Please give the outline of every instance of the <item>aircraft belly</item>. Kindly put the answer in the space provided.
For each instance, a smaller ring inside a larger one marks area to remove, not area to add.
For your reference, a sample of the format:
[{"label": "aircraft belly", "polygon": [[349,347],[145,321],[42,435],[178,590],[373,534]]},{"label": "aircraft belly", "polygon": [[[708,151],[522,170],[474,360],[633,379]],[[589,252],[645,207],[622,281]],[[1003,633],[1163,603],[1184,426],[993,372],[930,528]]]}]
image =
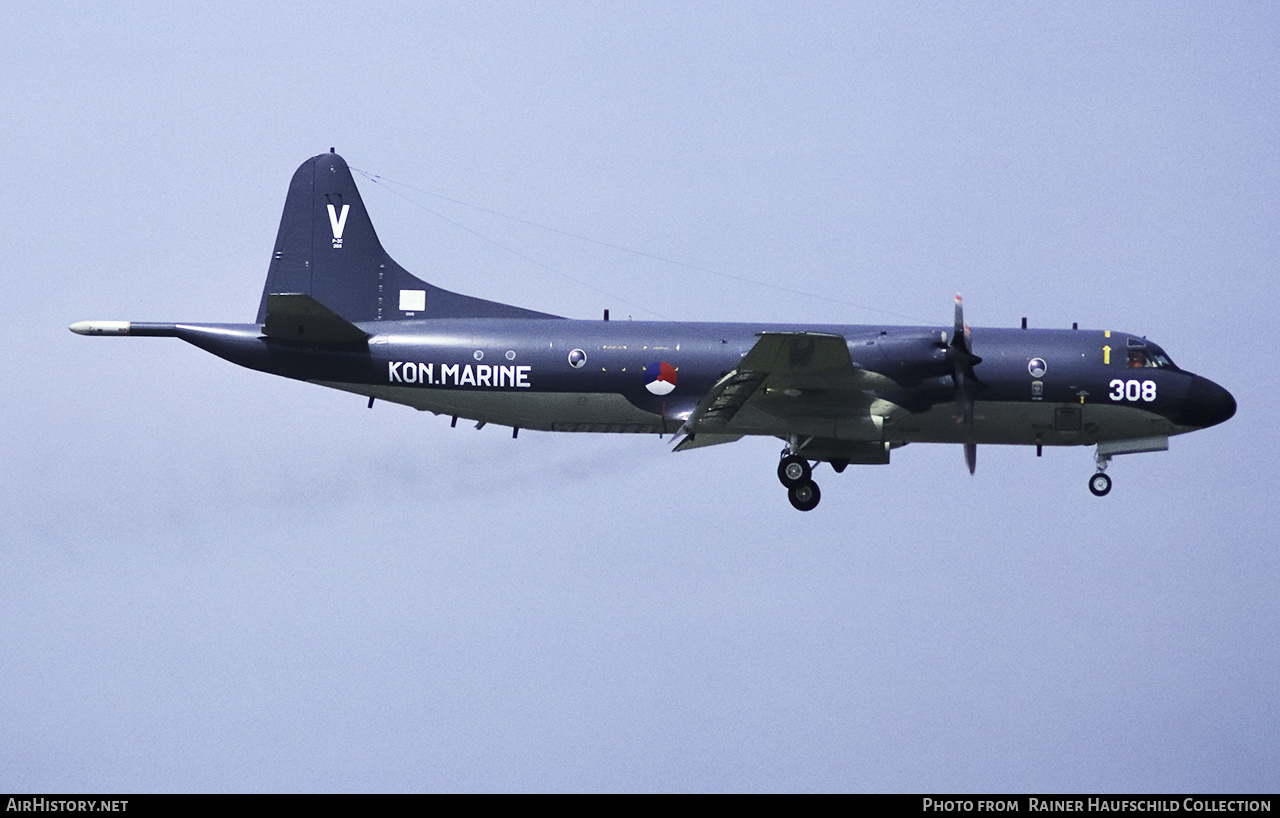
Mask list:
[{"label": "aircraft belly", "polygon": [[[337,383],[313,381],[319,385],[413,407],[419,410],[526,429],[546,431],[630,433],[657,433],[662,431],[663,421],[661,417],[638,409],[620,395],[611,393],[550,392],[432,389],[405,386]],[[666,419],[666,432],[673,432],[681,425],[676,420]]]},{"label": "aircraft belly", "polygon": [[[1131,406],[1098,404],[1071,404],[980,401],[975,407],[974,434],[978,444],[1034,445],[1038,443],[1053,446],[1091,445],[1101,441],[1126,439],[1175,434],[1179,432],[1167,419],[1153,412]],[[958,443],[964,442],[964,431],[957,422],[954,405],[941,404],[926,412],[887,419],[884,428],[885,439],[892,441]]]}]

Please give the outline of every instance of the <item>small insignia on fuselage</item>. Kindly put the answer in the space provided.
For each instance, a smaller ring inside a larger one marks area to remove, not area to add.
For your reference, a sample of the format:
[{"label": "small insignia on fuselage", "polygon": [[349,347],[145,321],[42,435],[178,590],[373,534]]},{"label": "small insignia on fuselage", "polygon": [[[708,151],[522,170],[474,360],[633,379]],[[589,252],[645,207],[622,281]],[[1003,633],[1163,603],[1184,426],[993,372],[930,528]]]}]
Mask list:
[{"label": "small insignia on fuselage", "polygon": [[645,367],[644,372],[645,386],[650,393],[661,396],[669,395],[676,388],[677,376],[675,368],[667,362],[655,362]]}]

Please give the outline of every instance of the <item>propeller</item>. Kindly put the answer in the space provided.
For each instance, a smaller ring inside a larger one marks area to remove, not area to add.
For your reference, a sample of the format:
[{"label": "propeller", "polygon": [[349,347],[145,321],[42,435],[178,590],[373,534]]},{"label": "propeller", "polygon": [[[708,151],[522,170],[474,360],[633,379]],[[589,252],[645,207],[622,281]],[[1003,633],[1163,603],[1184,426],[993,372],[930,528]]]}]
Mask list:
[{"label": "propeller", "polygon": [[963,427],[965,461],[971,475],[976,471],[976,440],[974,430],[974,404],[978,381],[974,372],[974,366],[981,362],[981,358],[972,353],[971,330],[964,322],[962,297],[958,293],[955,298],[954,330],[947,349],[946,356],[952,367],[952,375],[956,389],[957,423]]}]

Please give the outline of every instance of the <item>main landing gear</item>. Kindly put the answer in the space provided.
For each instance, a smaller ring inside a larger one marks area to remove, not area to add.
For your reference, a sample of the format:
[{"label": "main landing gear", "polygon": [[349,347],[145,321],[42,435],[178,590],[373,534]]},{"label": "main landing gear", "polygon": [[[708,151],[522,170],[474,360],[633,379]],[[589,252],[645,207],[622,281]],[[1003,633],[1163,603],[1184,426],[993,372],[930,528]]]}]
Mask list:
[{"label": "main landing gear", "polygon": [[778,476],[781,483],[788,491],[788,498],[793,507],[801,511],[809,511],[817,507],[820,501],[821,493],[816,483],[811,479],[812,467],[807,459],[791,453],[789,449],[784,449],[778,468]]}]

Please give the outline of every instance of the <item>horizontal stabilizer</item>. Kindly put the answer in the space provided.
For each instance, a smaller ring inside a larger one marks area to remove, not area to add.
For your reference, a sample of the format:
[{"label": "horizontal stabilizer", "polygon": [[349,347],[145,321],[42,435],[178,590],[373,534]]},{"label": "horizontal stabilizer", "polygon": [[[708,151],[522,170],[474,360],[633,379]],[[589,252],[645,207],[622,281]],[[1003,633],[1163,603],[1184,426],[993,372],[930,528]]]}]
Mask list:
[{"label": "horizontal stabilizer", "polygon": [[274,340],[304,343],[329,344],[360,343],[367,340],[368,334],[352,323],[330,310],[309,295],[298,293],[266,295],[266,312],[263,330],[264,335]]}]

